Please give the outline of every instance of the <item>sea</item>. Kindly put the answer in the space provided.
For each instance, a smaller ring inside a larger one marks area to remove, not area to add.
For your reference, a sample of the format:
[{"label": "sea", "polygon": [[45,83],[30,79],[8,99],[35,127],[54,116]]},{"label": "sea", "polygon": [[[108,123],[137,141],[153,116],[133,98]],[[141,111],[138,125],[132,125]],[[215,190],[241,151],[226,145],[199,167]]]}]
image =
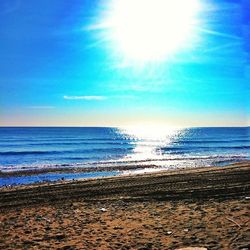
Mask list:
[{"label": "sea", "polygon": [[[39,182],[56,181],[61,179],[68,180],[83,178],[104,177],[125,174],[131,174],[192,167],[221,166],[250,159],[250,127],[171,128],[167,127],[138,126],[123,128],[101,127],[0,127],[0,172],[10,174],[5,177],[0,177],[0,186],[24,184]],[[22,175],[22,171],[31,171],[51,169],[57,169],[86,168],[92,168],[87,172],[55,172],[26,175]],[[11,175],[13,171],[21,174]]]}]

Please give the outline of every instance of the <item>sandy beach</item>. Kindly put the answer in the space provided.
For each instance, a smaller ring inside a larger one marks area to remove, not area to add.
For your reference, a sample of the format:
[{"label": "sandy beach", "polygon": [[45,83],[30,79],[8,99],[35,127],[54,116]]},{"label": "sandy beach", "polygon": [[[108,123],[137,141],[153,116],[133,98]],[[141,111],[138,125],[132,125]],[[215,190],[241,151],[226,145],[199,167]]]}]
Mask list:
[{"label": "sandy beach", "polygon": [[0,250],[250,250],[250,101],[250,0],[237,1],[233,0],[174,0],[73,0],[0,0],[0,209]]},{"label": "sandy beach", "polygon": [[209,249],[250,249],[249,213],[250,189],[250,162],[248,161],[224,167],[214,167],[190,169],[138,175],[86,180],[66,181],[0,188],[0,249],[177,249],[185,247],[203,247]]}]

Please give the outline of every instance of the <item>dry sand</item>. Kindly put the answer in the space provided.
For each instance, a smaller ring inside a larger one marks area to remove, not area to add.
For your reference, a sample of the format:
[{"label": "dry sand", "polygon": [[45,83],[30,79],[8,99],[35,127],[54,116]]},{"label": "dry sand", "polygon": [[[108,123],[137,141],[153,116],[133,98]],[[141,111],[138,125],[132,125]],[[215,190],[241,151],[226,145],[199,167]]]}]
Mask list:
[{"label": "dry sand", "polygon": [[109,178],[68,182],[42,184],[0,189],[0,249],[178,249],[184,247],[204,247],[208,249],[250,249],[249,211],[250,181],[250,161],[221,168],[206,168],[158,173],[144,175]]}]

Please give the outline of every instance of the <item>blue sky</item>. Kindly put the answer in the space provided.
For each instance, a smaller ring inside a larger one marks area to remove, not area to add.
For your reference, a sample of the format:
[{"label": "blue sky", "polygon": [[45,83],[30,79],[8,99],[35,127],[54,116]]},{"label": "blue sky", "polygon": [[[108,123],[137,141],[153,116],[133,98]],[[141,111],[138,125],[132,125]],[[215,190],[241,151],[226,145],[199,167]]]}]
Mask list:
[{"label": "blue sky", "polygon": [[105,37],[105,30],[92,28],[102,19],[105,12],[111,13],[109,0],[74,0],[70,1],[54,0],[35,1],[31,0],[1,0],[0,8],[0,125],[7,126],[117,126],[151,123],[161,123],[173,126],[240,126],[249,125],[250,42],[250,1],[203,0],[197,18],[199,22],[195,28],[195,39],[187,42],[187,48],[175,52],[170,56],[159,61],[147,62],[126,61],[122,52],[117,50],[115,44]]}]

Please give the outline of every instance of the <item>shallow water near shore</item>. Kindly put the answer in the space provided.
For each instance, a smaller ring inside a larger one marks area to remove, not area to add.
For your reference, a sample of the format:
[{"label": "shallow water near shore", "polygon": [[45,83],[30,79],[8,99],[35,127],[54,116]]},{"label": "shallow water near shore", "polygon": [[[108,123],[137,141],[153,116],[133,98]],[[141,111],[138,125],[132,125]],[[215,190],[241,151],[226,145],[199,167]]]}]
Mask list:
[{"label": "shallow water near shore", "polygon": [[0,186],[6,186],[10,185],[12,186],[25,184],[29,184],[41,182],[51,182],[61,180],[68,180],[81,179],[92,178],[103,177],[114,176],[118,175],[118,172],[112,171],[108,172],[101,172],[81,173],[49,173],[26,176],[15,176],[0,178]]},{"label": "shallow water near shore", "polygon": [[[170,128],[139,127],[135,128],[97,128],[93,127],[77,128],[41,127],[11,127],[2,127],[0,130],[0,171],[3,173],[9,173],[19,171],[36,171],[50,169],[97,168],[93,173],[77,173],[73,174],[65,173],[60,169],[60,173],[45,173],[37,175],[18,177],[0,178],[0,185],[25,184],[40,181],[52,181],[62,179],[85,178],[106,175],[112,176],[118,173],[120,167],[126,172],[126,166],[130,167],[130,172],[137,171],[136,166],[142,171],[145,165],[145,170],[150,167],[162,169],[176,169],[185,167],[220,166],[249,159],[249,152],[250,146],[249,135],[250,127],[230,128],[184,128],[180,129]],[[101,168],[109,168],[111,171],[99,171]]]}]

